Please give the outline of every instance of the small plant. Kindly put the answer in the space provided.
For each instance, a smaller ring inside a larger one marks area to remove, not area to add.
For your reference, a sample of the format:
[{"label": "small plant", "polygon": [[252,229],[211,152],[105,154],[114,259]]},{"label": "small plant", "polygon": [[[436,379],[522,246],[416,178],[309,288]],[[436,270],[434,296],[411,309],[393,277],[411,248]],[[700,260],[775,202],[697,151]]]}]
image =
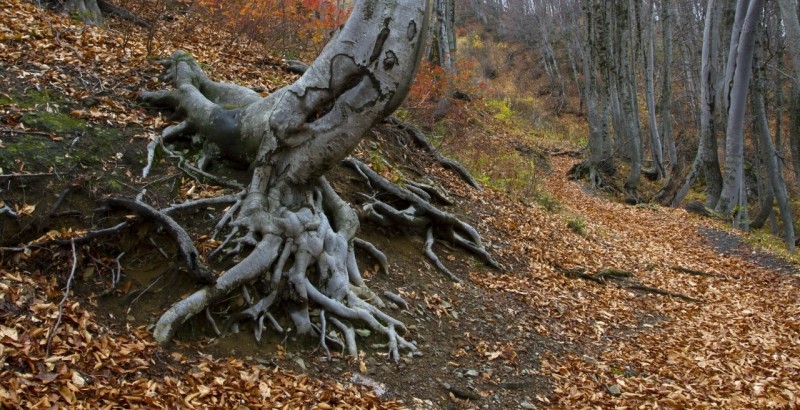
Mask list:
[{"label": "small plant", "polygon": [[586,236],[585,221],[581,216],[577,216],[572,218],[567,222],[567,227],[575,233],[582,236]]},{"label": "small plant", "polygon": [[487,101],[487,106],[496,112],[495,113],[494,117],[500,120],[506,121],[510,120],[513,116],[513,112],[510,105],[509,101],[506,99],[502,100],[496,99],[491,99]]},{"label": "small plant", "polygon": [[550,213],[554,213],[560,210],[561,206],[558,200],[547,192],[543,191],[538,191],[535,195],[536,202],[543,208]]}]

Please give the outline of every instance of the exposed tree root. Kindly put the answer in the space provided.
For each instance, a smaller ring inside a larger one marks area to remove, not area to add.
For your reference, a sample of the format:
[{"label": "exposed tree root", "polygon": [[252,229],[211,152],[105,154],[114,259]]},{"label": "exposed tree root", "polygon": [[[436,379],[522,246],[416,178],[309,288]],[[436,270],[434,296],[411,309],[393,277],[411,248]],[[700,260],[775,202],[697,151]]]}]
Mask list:
[{"label": "exposed tree root", "polygon": [[63,314],[63,307],[70,293],[72,283],[77,267],[77,252],[75,246],[75,242],[71,240],[72,261],[72,265],[63,296],[58,306],[58,315],[55,323],[48,334],[46,341],[45,355],[49,357],[50,348],[52,340],[58,330],[58,328],[62,322]]},{"label": "exposed tree root", "polygon": [[712,277],[719,278],[723,278],[723,276],[707,272],[691,269],[679,266],[675,266],[672,268],[679,272],[684,273],[695,276]]},{"label": "exposed tree root", "polygon": [[[232,241],[256,246],[254,250],[243,260],[219,277],[214,285],[200,290],[170,308],[159,320],[154,333],[156,339],[162,342],[171,339],[180,324],[188,318],[204,311],[210,305],[239,289],[248,295],[245,299],[249,306],[228,318],[224,330],[241,321],[253,321],[256,340],[260,340],[267,320],[277,331],[284,331],[271,313],[282,305],[291,319],[298,334],[316,335],[325,350],[329,341],[345,346],[349,354],[357,353],[353,323],[362,322],[374,331],[387,336],[390,356],[397,361],[401,349],[418,352],[415,346],[401,336],[406,326],[382,311],[385,306],[381,299],[366,287],[355,261],[354,236],[358,227],[357,215],[336,194],[324,178],[320,178],[317,188],[308,197],[308,204],[294,212],[281,206],[269,215],[241,213],[232,225],[257,228]],[[330,334],[327,327],[329,321],[342,332],[343,340]],[[309,314],[311,307],[320,308],[319,323],[313,323]],[[246,286],[253,283],[260,283],[258,287],[265,290],[263,296],[257,290],[254,297]],[[382,253],[374,248],[373,256],[380,261]],[[359,246],[370,248],[368,242],[358,241]],[[206,312],[209,322],[214,323],[211,314]],[[259,218],[257,224],[252,218]]]},{"label": "exposed tree root", "polygon": [[622,193],[623,189],[615,185],[613,177],[617,171],[610,160],[602,162],[594,167],[589,160],[584,160],[573,165],[566,175],[571,180],[578,180],[587,179],[592,189],[603,189],[618,194]]},{"label": "exposed tree root", "polygon": [[[351,17],[297,82],[264,97],[245,87],[212,81],[186,52],[177,52],[163,62],[174,89],[139,93],[144,103],[173,109],[181,122],[168,128],[149,147],[147,172],[152,165],[156,147],[177,138],[202,139],[204,159],[189,171],[206,179],[211,174],[201,173],[211,161],[221,157],[252,169],[252,179],[239,197],[224,199],[232,202],[215,229],[215,233],[230,231],[214,255],[239,254],[247,256],[219,276],[216,281],[171,306],[156,323],[153,336],[159,343],[167,343],[187,319],[202,313],[218,331],[237,328],[240,321],[253,322],[255,336],[260,339],[270,323],[277,332],[318,336],[322,350],[328,351],[329,342],[340,344],[349,355],[357,355],[356,336],[364,326],[385,338],[389,357],[398,361],[401,350],[419,353],[415,345],[404,338],[405,325],[385,312],[386,304],[366,286],[356,261],[355,247],[366,249],[386,271],[385,255],[355,238],[359,225],[358,214],[338,196],[323,175],[351,152],[375,123],[396,109],[406,94],[415,68],[423,52],[429,2],[402,0],[395,2],[357,2]],[[425,212],[434,224],[445,229],[445,237],[491,261],[474,229],[429,205]],[[226,326],[219,330],[212,305],[240,292],[245,303],[225,320]],[[195,205],[171,206],[174,211]]]},{"label": "exposed tree root", "polygon": [[411,124],[403,121],[396,117],[389,117],[385,121],[401,130],[405,131],[408,136],[410,136],[415,144],[433,156],[436,161],[441,165],[446,168],[453,170],[462,180],[480,191],[483,189],[463,165],[456,161],[446,157],[440,153],[438,149],[431,144],[420,130]]},{"label": "exposed tree root", "polygon": [[164,213],[144,203],[120,198],[110,198],[104,201],[112,207],[117,207],[127,209],[156,222],[163,226],[175,240],[182,258],[190,276],[201,283],[214,283],[214,274],[205,267],[200,259],[200,255],[188,233],[176,222],[170,217]]},{"label": "exposed tree root", "polygon": [[347,158],[344,162],[355,170],[366,179],[369,186],[378,193],[391,195],[397,204],[392,204],[369,197],[369,201],[363,206],[362,211],[367,219],[384,226],[403,226],[422,229],[426,232],[425,254],[433,262],[436,267],[454,281],[461,281],[446,268],[432,250],[435,239],[434,232],[441,238],[450,241],[474,254],[481,260],[492,267],[499,268],[499,264],[493,259],[483,245],[482,241],[475,228],[459,219],[454,215],[440,210],[430,203],[430,196],[420,196],[411,190],[399,187],[387,180],[371,169],[365,164],[353,158]]},{"label": "exposed tree root", "polygon": [[[704,300],[691,297],[681,293],[671,292],[637,283],[628,283],[629,280],[635,280],[635,276],[633,273],[611,268],[604,269],[594,274],[588,274],[584,268],[566,268],[558,266],[556,268],[568,277],[578,279],[587,280],[604,286],[608,281],[612,281],[623,288],[647,293],[677,298],[688,302],[701,303],[705,302]],[[675,268],[687,273],[692,272],[698,272],[682,268]]]}]

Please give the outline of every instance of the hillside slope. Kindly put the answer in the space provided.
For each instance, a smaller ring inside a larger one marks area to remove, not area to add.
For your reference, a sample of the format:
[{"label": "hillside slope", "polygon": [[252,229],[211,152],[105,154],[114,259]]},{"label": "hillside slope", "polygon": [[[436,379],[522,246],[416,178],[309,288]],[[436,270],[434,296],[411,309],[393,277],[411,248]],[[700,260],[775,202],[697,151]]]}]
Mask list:
[{"label": "hillside slope", "polygon": [[[0,199],[10,212],[0,213],[0,401],[5,407],[57,407],[280,408],[503,408],[658,407],[789,408],[798,406],[800,375],[800,319],[798,267],[777,256],[751,248],[739,233],[681,210],[615,204],[565,177],[575,159],[560,154],[573,143],[541,138],[545,130],[523,132],[466,104],[479,127],[451,131],[450,144],[480,147],[496,164],[510,151],[528,160],[529,147],[540,146],[549,154],[550,172],[537,167],[535,190],[503,189],[489,170],[484,180],[496,187],[477,192],[413,147],[398,143],[397,129],[383,123],[354,153],[387,177],[426,176],[449,193],[455,204],[447,208],[475,225],[503,266],[500,271],[485,267],[461,251],[437,245],[440,258],[464,283],[452,283],[421,256],[425,239],[414,233],[364,224],[362,234],[390,256],[390,274],[384,275],[374,266],[367,278],[372,288],[402,294],[410,309],[393,311],[408,325],[424,356],[389,364],[382,349],[368,345],[359,359],[349,359],[334,351],[330,359],[313,343],[270,334],[257,344],[249,331],[215,338],[203,319],[190,322],[178,342],[166,348],[155,345],[148,329],[164,308],[195,286],[170,266],[175,250],[169,238],[144,220],[112,237],[73,242],[91,230],[108,227],[128,216],[96,212],[97,201],[108,195],[133,197],[146,188],[146,199],[157,205],[226,193],[222,187],[184,176],[173,158],[161,158],[150,179],[139,178],[148,140],[170,122],[168,117],[135,103],[135,93],[142,88],[158,89],[160,67],[147,58],[147,31],[111,19],[107,28],[89,27],[21,0],[5,0],[0,6],[0,183]],[[217,79],[243,83],[266,93],[293,79],[279,59],[230,40],[225,33],[204,25],[180,37],[162,33],[186,33],[187,22],[176,14],[151,45],[153,54],[164,55],[183,47],[197,56]],[[203,212],[181,216],[203,253],[215,245],[207,235],[216,223]],[[337,168],[331,178],[336,189],[352,204],[359,204],[362,189],[354,172]],[[410,121],[414,119],[414,107],[406,107]]]}]

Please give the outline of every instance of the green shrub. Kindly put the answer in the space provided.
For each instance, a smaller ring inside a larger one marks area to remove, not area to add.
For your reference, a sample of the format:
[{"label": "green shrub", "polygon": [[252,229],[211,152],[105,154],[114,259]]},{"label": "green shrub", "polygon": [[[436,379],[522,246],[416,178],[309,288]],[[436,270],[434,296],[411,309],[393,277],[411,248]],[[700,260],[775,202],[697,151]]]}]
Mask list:
[{"label": "green shrub", "polygon": [[575,233],[582,236],[586,236],[585,221],[581,216],[577,216],[572,218],[567,222],[567,227]]}]

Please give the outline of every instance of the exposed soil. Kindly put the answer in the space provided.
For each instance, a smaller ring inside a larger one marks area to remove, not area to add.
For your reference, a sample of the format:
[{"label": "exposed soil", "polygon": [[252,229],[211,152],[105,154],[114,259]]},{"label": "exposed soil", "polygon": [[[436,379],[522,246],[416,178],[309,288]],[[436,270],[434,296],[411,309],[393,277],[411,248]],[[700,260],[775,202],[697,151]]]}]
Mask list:
[{"label": "exposed soil", "polygon": [[702,227],[699,231],[712,247],[716,251],[724,255],[735,255],[739,257],[747,259],[761,267],[779,272],[793,274],[800,274],[800,270],[797,265],[792,263],[786,259],[753,247],[739,236],[722,230],[712,228]]}]

